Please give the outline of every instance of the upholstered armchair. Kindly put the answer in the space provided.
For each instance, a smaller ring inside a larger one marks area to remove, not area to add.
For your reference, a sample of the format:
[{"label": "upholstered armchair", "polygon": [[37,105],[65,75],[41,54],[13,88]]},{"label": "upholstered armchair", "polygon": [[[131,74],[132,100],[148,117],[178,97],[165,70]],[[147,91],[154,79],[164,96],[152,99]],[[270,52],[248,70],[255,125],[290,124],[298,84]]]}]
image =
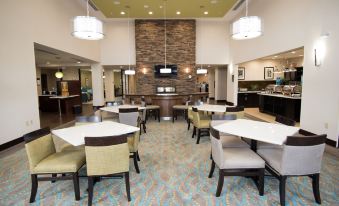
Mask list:
[{"label": "upholstered armchair", "polygon": [[130,196],[129,171],[129,150],[127,142],[127,135],[120,136],[96,137],[85,137],[85,148],[87,165],[88,185],[88,206],[92,205],[93,194],[94,184],[95,178],[105,176],[110,176],[118,174],[123,174],[125,177],[126,190],[128,201],[132,200]]},{"label": "upholstered armchair", "polygon": [[195,143],[199,144],[200,140],[200,139],[202,132],[207,131],[208,133],[211,120],[207,117],[204,117],[204,114],[200,113],[196,107],[194,107],[192,108],[193,122],[194,127],[193,131],[192,136],[193,139],[197,132],[197,142]]},{"label": "upholstered armchair", "polygon": [[[119,111],[119,122],[123,124],[126,124],[132,126],[139,127],[140,125],[140,119],[139,115],[138,108],[120,108]],[[134,134],[129,135],[127,139],[129,150],[131,154],[131,158],[133,158],[135,168],[137,173],[141,173],[140,172],[138,165],[138,161],[140,161],[140,158],[138,152],[138,147],[140,139],[140,133],[138,132],[132,133]]]},{"label": "upholstered armchair", "polygon": [[266,162],[266,169],[272,174],[279,179],[280,204],[283,206],[285,205],[285,189],[286,181],[287,177],[294,176],[308,176],[312,179],[313,191],[315,199],[318,204],[321,204],[320,191],[319,186],[319,182],[321,166],[322,159],[325,147],[326,135],[316,135],[311,133],[304,130],[299,130],[299,135],[287,137],[286,143],[284,144],[282,148],[259,148],[257,152]]},{"label": "upholstered armchair", "polygon": [[265,162],[254,152],[249,148],[223,148],[222,142],[220,138],[220,133],[212,127],[210,129],[210,134],[212,149],[212,160],[211,169],[209,174],[209,178],[211,178],[213,174],[216,164],[219,168],[219,177],[217,189],[216,193],[216,197],[219,197],[221,193],[225,176],[239,176],[254,177],[258,179],[258,181],[255,181],[261,196],[264,195],[264,178]]},{"label": "upholstered armchair", "polygon": [[[59,180],[73,180],[75,195],[75,200],[80,200],[79,180],[78,175],[78,171],[85,163],[85,155],[83,151],[77,150],[67,150],[59,152],[56,152],[52,137],[49,128],[43,128],[30,133],[24,135],[25,145],[26,150],[30,169],[32,184],[31,194],[30,199],[30,203],[34,202],[38,187],[38,181],[51,181],[53,182]],[[53,177],[46,177],[45,174],[51,174]],[[62,174],[62,176],[57,177],[57,174]],[[45,175],[42,177],[38,176]]]}]

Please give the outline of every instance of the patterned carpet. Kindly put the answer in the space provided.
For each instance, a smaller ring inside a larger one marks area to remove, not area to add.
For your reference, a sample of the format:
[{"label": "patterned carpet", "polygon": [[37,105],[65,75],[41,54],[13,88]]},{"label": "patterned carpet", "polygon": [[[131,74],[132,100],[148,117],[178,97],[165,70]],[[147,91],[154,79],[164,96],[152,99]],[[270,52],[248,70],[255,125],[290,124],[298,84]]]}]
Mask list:
[{"label": "patterned carpet", "polygon": [[[128,204],[125,189],[124,179],[105,179],[95,185],[93,205],[279,205],[278,181],[271,177],[265,177],[265,196],[259,197],[257,188],[251,179],[239,177],[226,177],[220,199],[215,197],[218,170],[216,170],[212,179],[207,178],[211,162],[209,158],[210,150],[210,144],[209,137],[202,137],[200,145],[195,144],[196,140],[191,138],[192,130],[187,131],[187,124],[181,120],[174,123],[162,121],[161,123],[155,122],[147,122],[147,134],[141,136],[140,153],[141,161],[139,165],[142,173],[136,174],[132,160],[130,164],[130,176],[132,201]],[[0,205],[28,205],[31,185],[26,154],[22,144],[15,148],[0,155]],[[45,182],[40,182],[36,201],[33,205],[87,205],[87,179],[80,178],[81,199],[78,203],[74,199],[73,186],[72,181],[59,181],[55,183]],[[321,187],[322,205],[339,205],[339,170],[338,157],[325,152],[321,176]],[[304,177],[287,179],[287,205],[317,205],[314,200],[310,178]]]}]

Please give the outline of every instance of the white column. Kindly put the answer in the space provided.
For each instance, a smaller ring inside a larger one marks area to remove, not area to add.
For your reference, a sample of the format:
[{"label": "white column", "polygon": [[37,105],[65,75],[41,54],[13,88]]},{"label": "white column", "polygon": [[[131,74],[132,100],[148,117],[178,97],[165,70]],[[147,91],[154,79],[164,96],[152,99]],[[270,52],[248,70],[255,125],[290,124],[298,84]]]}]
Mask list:
[{"label": "white column", "polygon": [[103,74],[103,69],[102,65],[98,64],[92,64],[91,67],[92,75],[92,79],[93,97],[93,106],[103,106],[105,103],[104,97],[104,93]]}]

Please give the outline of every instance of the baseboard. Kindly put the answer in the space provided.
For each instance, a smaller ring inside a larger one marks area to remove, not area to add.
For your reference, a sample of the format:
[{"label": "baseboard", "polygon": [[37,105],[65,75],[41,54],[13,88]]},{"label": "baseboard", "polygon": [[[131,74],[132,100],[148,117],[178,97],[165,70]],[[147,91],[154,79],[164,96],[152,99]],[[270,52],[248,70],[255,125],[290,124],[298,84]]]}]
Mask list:
[{"label": "baseboard", "polygon": [[225,105],[227,101],[225,100],[216,100],[217,103],[225,103]]},{"label": "baseboard", "polygon": [[337,146],[337,142],[333,140],[327,138],[326,140],[326,144],[327,144],[333,147],[338,148]]},{"label": "baseboard", "polygon": [[0,145],[0,151],[2,151],[14,146],[24,141],[24,138],[23,137],[19,137],[19,138],[13,140],[6,143]]},{"label": "baseboard", "polygon": [[210,100],[215,100],[215,97],[209,97]]},{"label": "baseboard", "polygon": [[226,105],[233,106],[234,106],[234,103],[232,102],[230,102],[226,100]]}]

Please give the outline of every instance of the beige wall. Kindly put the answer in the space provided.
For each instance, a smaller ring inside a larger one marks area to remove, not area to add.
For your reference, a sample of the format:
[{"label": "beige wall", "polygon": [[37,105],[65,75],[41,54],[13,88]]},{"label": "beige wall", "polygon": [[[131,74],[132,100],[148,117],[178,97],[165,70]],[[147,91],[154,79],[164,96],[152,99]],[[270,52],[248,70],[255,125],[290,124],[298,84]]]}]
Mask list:
[{"label": "beige wall", "polygon": [[215,98],[215,69],[209,69],[208,72],[209,76],[208,74],[209,91],[209,97]]},{"label": "beige wall", "polygon": [[62,70],[62,71],[64,75],[63,78],[63,80],[79,80],[79,68],[76,68],[68,67]]},{"label": "beige wall", "polygon": [[226,100],[227,94],[227,69],[225,68],[216,68],[215,71],[215,100]]},{"label": "beige wall", "polygon": [[[89,70],[81,70],[81,87],[88,88],[92,88],[92,78],[91,71]],[[86,82],[86,78],[87,80],[87,85]]]},{"label": "beige wall", "polygon": [[[38,43],[96,61],[99,61],[99,42],[78,40],[71,36],[71,28],[70,21],[75,15],[84,15],[84,10],[76,1],[62,0],[55,1],[37,0],[24,1],[20,0],[2,0],[0,8],[0,25],[1,31],[0,46],[0,66],[2,75],[0,77],[0,88],[3,89],[0,106],[0,113],[2,114],[0,118],[1,131],[0,138],[0,144],[7,142],[20,137],[24,134],[40,128],[40,123],[38,107],[38,95],[36,81],[36,70],[34,54],[34,42]],[[17,83],[13,84],[14,80]]]}]

